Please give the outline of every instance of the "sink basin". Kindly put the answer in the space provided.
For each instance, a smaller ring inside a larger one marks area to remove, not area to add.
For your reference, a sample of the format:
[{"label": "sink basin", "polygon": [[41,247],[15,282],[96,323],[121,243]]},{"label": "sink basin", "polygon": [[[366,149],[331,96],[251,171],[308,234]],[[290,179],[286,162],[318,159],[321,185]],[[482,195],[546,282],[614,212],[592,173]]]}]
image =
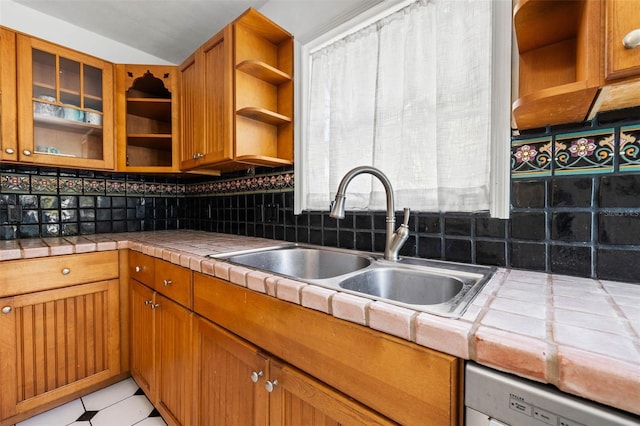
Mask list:
[{"label": "sink basin", "polygon": [[245,266],[285,275],[296,278],[313,280],[330,278],[342,275],[368,267],[373,262],[372,258],[364,255],[340,251],[295,246],[294,247],[275,248],[254,252],[221,257],[222,259]]},{"label": "sink basin", "polygon": [[241,252],[211,255],[211,257],[247,267],[286,276],[334,290],[382,301],[415,310],[448,317],[457,317],[462,315],[471,301],[493,274],[495,268],[490,267],[416,258],[401,258],[397,262],[385,260],[380,254],[343,249],[300,244],[284,244],[265,248]]},{"label": "sink basin", "polygon": [[464,288],[465,282],[455,277],[410,269],[380,267],[368,270],[345,279],[338,284],[341,288],[403,303],[417,305],[431,305],[443,303],[452,299]]}]

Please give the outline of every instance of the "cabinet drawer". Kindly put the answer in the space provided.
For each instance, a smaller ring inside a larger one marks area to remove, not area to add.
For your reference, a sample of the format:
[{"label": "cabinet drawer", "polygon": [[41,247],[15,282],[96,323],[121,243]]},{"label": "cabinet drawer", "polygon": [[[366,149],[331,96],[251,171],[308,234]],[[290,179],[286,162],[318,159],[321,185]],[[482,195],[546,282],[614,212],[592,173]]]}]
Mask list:
[{"label": "cabinet drawer", "polygon": [[130,277],[147,285],[153,288],[155,269],[155,265],[154,258],[139,252],[133,251],[129,251],[129,271]]},{"label": "cabinet drawer", "polygon": [[118,277],[118,251],[95,252],[91,253],[9,261],[1,262],[2,274],[0,274],[0,297],[21,294],[84,283],[88,283],[116,278]]},{"label": "cabinet drawer", "polygon": [[160,293],[186,307],[192,308],[192,275],[191,270],[159,259],[155,259],[155,266],[156,272],[155,274],[154,289]]}]

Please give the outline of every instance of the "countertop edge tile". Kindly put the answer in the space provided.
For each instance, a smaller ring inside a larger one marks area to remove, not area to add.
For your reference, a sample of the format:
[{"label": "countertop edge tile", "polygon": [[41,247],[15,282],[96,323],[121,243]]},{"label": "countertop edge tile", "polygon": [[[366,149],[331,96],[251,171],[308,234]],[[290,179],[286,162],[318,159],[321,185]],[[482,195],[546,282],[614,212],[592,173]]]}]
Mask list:
[{"label": "countertop edge tile", "polygon": [[564,347],[558,349],[559,378],[557,386],[561,390],[616,407],[640,415],[640,386],[638,381],[640,377],[640,365],[610,358],[606,356],[583,351],[578,349]]}]

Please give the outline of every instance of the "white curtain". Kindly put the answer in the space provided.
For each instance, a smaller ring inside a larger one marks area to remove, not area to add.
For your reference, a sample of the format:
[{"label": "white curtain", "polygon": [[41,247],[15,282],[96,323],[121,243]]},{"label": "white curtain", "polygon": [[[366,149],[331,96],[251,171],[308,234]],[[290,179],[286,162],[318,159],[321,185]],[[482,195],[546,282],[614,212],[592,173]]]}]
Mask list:
[{"label": "white curtain", "polygon": [[[394,188],[397,210],[406,207],[422,211],[476,211],[489,209],[491,98],[491,0],[420,0],[365,28],[313,53],[311,59],[308,130],[304,138],[301,174],[296,180],[297,190],[303,190],[302,209],[326,210],[333,199],[341,178],[351,168],[361,165],[373,165],[387,175]],[[385,193],[377,180],[363,174],[354,179],[347,191],[347,209],[385,209]]]}]

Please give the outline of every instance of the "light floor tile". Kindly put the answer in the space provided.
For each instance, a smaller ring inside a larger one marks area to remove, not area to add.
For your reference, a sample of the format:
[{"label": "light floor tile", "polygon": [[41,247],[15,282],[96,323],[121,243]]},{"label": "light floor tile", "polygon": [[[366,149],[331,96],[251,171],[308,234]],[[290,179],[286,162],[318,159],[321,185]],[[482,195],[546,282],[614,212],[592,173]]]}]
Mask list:
[{"label": "light floor tile", "polygon": [[92,418],[91,422],[92,426],[116,426],[133,425],[148,417],[154,408],[145,396],[141,395],[134,395],[106,408],[100,411]]},{"label": "light floor tile", "polygon": [[167,425],[161,417],[150,417],[145,419],[140,422],[135,424],[135,426],[165,426]]},{"label": "light floor tile", "polygon": [[127,379],[95,392],[84,397],[82,397],[82,401],[86,410],[89,411],[98,411],[106,408],[135,394],[138,389],[138,386],[132,378]]},{"label": "light floor tile", "polygon": [[16,424],[16,426],[63,426],[68,425],[76,421],[85,411],[80,400],[77,399],[55,408]]}]

